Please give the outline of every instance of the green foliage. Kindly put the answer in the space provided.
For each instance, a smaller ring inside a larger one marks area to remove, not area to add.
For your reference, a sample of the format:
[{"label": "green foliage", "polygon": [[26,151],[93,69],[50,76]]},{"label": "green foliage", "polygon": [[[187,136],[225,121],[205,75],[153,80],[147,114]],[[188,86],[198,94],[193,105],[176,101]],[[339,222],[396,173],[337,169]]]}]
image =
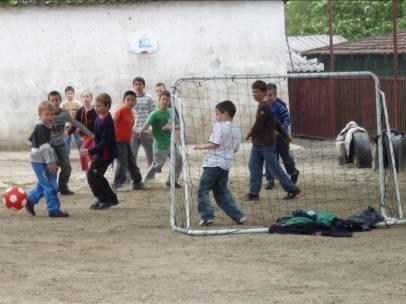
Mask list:
[{"label": "green foliage", "polygon": [[17,4],[17,0],[0,0],[0,5],[15,5]]},{"label": "green foliage", "polygon": [[[377,35],[392,31],[392,0],[333,0],[333,28],[334,34],[339,34],[350,40],[373,35]],[[288,35],[325,34],[328,34],[328,0],[290,0],[286,6],[286,25]],[[398,29],[406,29],[406,0],[398,0]]]}]

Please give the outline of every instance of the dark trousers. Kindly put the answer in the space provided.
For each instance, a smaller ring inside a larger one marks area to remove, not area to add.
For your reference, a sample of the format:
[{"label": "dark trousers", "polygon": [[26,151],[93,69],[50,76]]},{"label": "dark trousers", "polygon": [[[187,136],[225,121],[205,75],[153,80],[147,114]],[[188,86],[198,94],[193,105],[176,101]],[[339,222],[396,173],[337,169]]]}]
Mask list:
[{"label": "dark trousers", "polygon": [[[288,175],[292,175],[296,173],[297,171],[296,166],[295,168],[295,163],[290,150],[289,144],[284,141],[280,135],[277,135],[276,140],[276,146],[275,146],[277,154],[277,156],[279,161],[279,157],[282,158],[282,161],[286,171]],[[274,180],[274,177],[272,176],[271,171],[267,165],[266,163],[265,168],[265,173],[266,177],[269,182]]]},{"label": "dark trousers", "polygon": [[133,184],[138,184],[142,181],[142,177],[140,173],[140,170],[136,163],[130,144],[122,141],[118,141],[117,144],[118,153],[117,162],[117,168],[115,172],[114,183],[117,186],[121,185],[126,182],[127,178],[127,172],[129,172],[133,182]]},{"label": "dark trousers", "polygon": [[88,183],[95,197],[97,198],[99,202],[106,203],[113,203],[117,201],[117,197],[111,188],[107,180],[104,176],[107,169],[112,162],[111,160],[107,161],[98,156],[92,161],[92,162],[88,172],[87,177]]},{"label": "dark trousers", "polygon": [[68,184],[71,174],[72,169],[70,164],[69,155],[68,155],[64,144],[60,146],[57,146],[53,147],[57,157],[57,163],[60,168],[60,171],[58,179],[58,186],[60,191],[66,191],[68,188]]}]

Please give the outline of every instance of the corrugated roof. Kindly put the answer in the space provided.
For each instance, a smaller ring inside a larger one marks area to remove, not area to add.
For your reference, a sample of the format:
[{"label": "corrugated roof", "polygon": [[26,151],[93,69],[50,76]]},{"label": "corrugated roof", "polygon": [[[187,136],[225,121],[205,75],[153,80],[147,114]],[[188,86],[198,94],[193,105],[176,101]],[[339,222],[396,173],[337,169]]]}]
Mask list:
[{"label": "corrugated roof", "polygon": [[[305,36],[288,36],[288,40],[291,51],[294,51],[299,53],[310,50],[327,46],[329,46],[330,40],[329,35],[307,35]],[[340,35],[333,35],[333,44],[343,43],[348,41],[342,36]]]},{"label": "corrugated roof", "polygon": [[141,2],[145,2],[145,0],[11,0],[5,3],[0,1],[0,5],[11,6],[46,6],[67,5],[88,5],[111,4],[127,4]]},{"label": "corrugated roof", "polygon": [[[288,72],[319,72],[324,71],[324,64],[319,62],[315,59],[308,59],[304,56],[302,56],[302,52],[309,50],[322,47],[329,45],[329,35],[307,35],[305,36],[289,36],[288,39],[289,46],[291,53],[291,59],[288,54],[287,61]],[[334,44],[345,42],[348,41],[342,36],[338,35],[334,35],[333,40]]]},{"label": "corrugated roof", "polygon": [[[334,46],[334,55],[344,55],[367,54],[393,54],[393,33],[391,32],[382,35],[372,36],[353,41],[338,44]],[[406,54],[406,31],[399,31],[398,34],[398,53],[402,54]],[[323,47],[308,51],[302,53],[305,55],[312,55],[329,54],[329,47]]]}]

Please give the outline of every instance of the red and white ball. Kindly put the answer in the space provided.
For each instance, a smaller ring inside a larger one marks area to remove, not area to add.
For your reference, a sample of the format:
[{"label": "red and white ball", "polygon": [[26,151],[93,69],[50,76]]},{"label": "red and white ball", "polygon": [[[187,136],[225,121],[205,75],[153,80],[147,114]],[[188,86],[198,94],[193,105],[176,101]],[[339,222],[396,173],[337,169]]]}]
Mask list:
[{"label": "red and white ball", "polygon": [[13,186],[9,188],[8,188],[4,194],[3,197],[3,201],[6,208],[11,209],[16,209],[18,210],[23,209],[27,201],[27,195],[24,190],[20,188],[17,186]]}]

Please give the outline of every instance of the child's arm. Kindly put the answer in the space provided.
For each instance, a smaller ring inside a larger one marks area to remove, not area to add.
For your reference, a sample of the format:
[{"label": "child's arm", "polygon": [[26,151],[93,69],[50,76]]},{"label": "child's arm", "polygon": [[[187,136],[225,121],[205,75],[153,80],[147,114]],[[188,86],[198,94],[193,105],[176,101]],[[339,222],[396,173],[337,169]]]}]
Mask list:
[{"label": "child's arm", "polygon": [[147,122],[143,125],[144,126],[140,128],[137,133],[142,133],[149,129],[150,124]]},{"label": "child's arm", "polygon": [[80,130],[91,138],[95,138],[94,137],[93,133],[89,130],[82,124],[80,122],[73,118],[69,115],[68,117],[67,115],[67,120],[75,127],[80,129]]},{"label": "child's arm", "polygon": [[194,148],[194,150],[205,150],[216,149],[220,146],[219,145],[212,143],[206,143],[208,144],[196,145]]},{"label": "child's arm", "polygon": [[286,135],[286,133],[279,122],[277,121],[275,121],[276,129],[276,131],[280,134],[284,141],[288,144],[291,142],[291,139],[287,133]]},{"label": "child's arm", "polygon": [[265,125],[268,118],[272,115],[272,111],[270,106],[266,104],[260,104],[258,108],[257,113],[257,117],[255,122],[253,126],[248,134],[246,138],[247,140],[254,135],[264,128]]},{"label": "child's arm", "polygon": [[92,148],[90,149],[81,149],[80,152],[81,155],[84,156],[88,154],[91,155],[101,154],[104,150],[105,146],[111,144],[112,140],[114,136],[114,124],[112,120],[110,120],[110,122],[104,126],[102,131],[102,135],[99,142]]}]

